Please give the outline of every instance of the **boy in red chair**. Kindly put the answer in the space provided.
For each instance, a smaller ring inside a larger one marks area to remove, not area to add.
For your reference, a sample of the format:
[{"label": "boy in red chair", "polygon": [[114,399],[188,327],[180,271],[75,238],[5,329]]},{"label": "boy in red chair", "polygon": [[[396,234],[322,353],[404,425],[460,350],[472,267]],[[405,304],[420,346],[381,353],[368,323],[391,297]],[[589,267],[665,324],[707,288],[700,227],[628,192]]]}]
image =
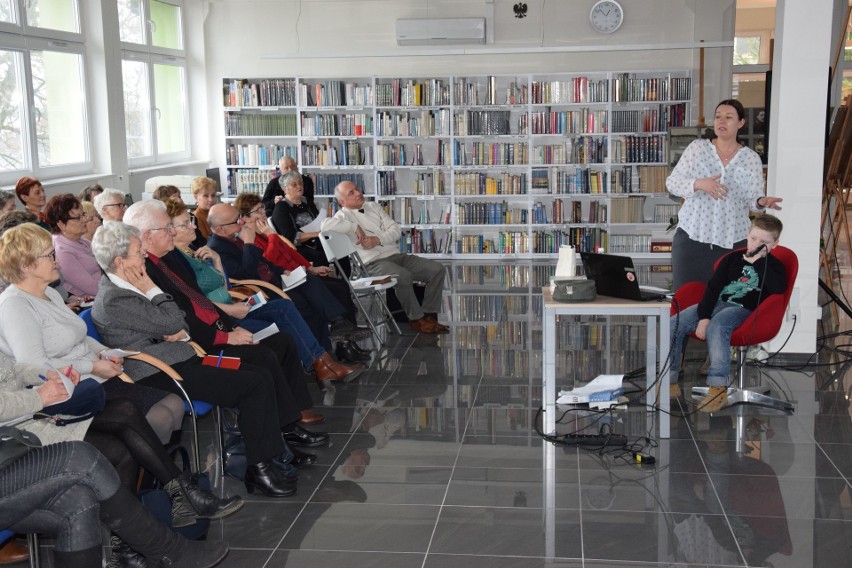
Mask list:
[{"label": "boy in red chair", "polygon": [[671,375],[671,385],[676,386],[679,363],[683,351],[684,339],[691,334],[707,342],[710,364],[707,380],[709,392],[699,405],[699,410],[710,413],[720,410],[727,403],[731,354],[731,335],[767,297],[773,294],[783,294],[787,288],[785,269],[781,262],[770,253],[777,244],[783,227],[779,218],[764,214],[754,219],[748,235],[746,249],[735,250],[720,260],[700,302],[681,311],[671,317],[673,369]]}]

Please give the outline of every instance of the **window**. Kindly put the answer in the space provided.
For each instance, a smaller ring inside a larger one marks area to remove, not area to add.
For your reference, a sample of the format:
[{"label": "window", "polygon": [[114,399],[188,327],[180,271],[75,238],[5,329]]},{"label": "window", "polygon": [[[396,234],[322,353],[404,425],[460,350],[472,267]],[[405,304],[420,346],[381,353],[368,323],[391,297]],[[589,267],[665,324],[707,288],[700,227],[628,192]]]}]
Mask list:
[{"label": "window", "polygon": [[749,36],[745,37],[735,37],[734,43],[733,65],[750,65],[760,63],[760,48],[761,40],[760,36]]},{"label": "window", "polygon": [[122,68],[128,155],[132,165],[137,166],[167,162],[189,157],[189,144],[185,56],[183,50],[182,5],[179,0],[119,0],[119,30],[123,45]]},{"label": "window", "polygon": [[11,29],[14,33],[0,34],[0,183],[11,183],[24,174],[44,178],[89,173],[92,167],[87,107],[86,70],[84,62],[85,44],[81,33],[78,0],[0,0],[0,23],[5,31]]}]

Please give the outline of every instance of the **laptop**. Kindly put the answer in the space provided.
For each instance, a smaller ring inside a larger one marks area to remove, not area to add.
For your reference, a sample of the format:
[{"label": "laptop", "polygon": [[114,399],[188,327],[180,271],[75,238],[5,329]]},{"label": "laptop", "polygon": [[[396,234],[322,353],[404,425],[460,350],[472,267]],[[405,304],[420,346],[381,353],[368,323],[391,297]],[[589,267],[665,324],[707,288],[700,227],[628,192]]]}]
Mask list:
[{"label": "laptop", "polygon": [[589,279],[594,280],[597,294],[607,296],[639,301],[653,301],[665,299],[668,291],[662,288],[648,287],[640,287],[633,262],[631,257],[606,254],[581,252],[581,258],[585,274]]}]

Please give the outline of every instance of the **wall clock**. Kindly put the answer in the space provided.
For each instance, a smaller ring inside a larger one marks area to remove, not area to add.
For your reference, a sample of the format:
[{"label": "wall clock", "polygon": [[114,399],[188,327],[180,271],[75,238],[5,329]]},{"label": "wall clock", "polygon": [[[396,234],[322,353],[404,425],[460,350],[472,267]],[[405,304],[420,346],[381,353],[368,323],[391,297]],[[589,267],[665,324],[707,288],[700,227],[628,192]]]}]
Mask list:
[{"label": "wall clock", "polygon": [[591,27],[599,33],[610,34],[618,30],[623,23],[624,13],[620,4],[614,0],[599,0],[593,5],[589,15],[589,20]]}]

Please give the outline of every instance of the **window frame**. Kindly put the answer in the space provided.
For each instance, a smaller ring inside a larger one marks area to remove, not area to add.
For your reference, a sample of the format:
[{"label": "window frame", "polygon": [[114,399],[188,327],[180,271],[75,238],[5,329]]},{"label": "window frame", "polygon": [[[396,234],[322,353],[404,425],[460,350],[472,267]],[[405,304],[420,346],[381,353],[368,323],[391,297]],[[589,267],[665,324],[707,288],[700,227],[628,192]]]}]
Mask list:
[{"label": "window frame", "polygon": [[[5,185],[13,183],[22,176],[31,176],[44,180],[89,174],[93,172],[93,126],[90,106],[90,71],[87,56],[86,35],[82,32],[85,28],[79,0],[74,0],[79,32],[75,33],[30,26],[26,22],[25,0],[13,0],[12,4],[18,23],[0,22],[0,49],[22,53],[21,64],[24,104],[21,122],[24,129],[22,145],[24,167],[16,170],[0,171],[0,184]],[[83,129],[84,157],[83,161],[70,164],[47,166],[39,163],[38,144],[34,99],[34,89],[32,67],[32,51],[49,51],[79,55],[81,72],[80,85],[82,92],[84,118],[82,123]]]},{"label": "window frame", "polygon": [[[151,155],[132,158],[128,155],[128,163],[131,168],[138,168],[187,161],[191,156],[191,134],[189,110],[189,79],[186,55],[185,4],[183,0],[156,0],[162,3],[178,7],[180,11],[179,31],[182,49],[167,48],[154,46],[152,37],[151,0],[140,0],[141,6],[145,40],[144,44],[121,41],[121,59],[145,63],[148,76],[149,99],[151,106],[150,120],[151,142]],[[156,88],[154,70],[156,64],[172,65],[181,68],[183,73],[183,97],[181,104],[184,120],[184,131],[185,149],[181,151],[161,154],[158,149],[158,142],[156,96]],[[128,139],[125,135],[125,146]]]}]

